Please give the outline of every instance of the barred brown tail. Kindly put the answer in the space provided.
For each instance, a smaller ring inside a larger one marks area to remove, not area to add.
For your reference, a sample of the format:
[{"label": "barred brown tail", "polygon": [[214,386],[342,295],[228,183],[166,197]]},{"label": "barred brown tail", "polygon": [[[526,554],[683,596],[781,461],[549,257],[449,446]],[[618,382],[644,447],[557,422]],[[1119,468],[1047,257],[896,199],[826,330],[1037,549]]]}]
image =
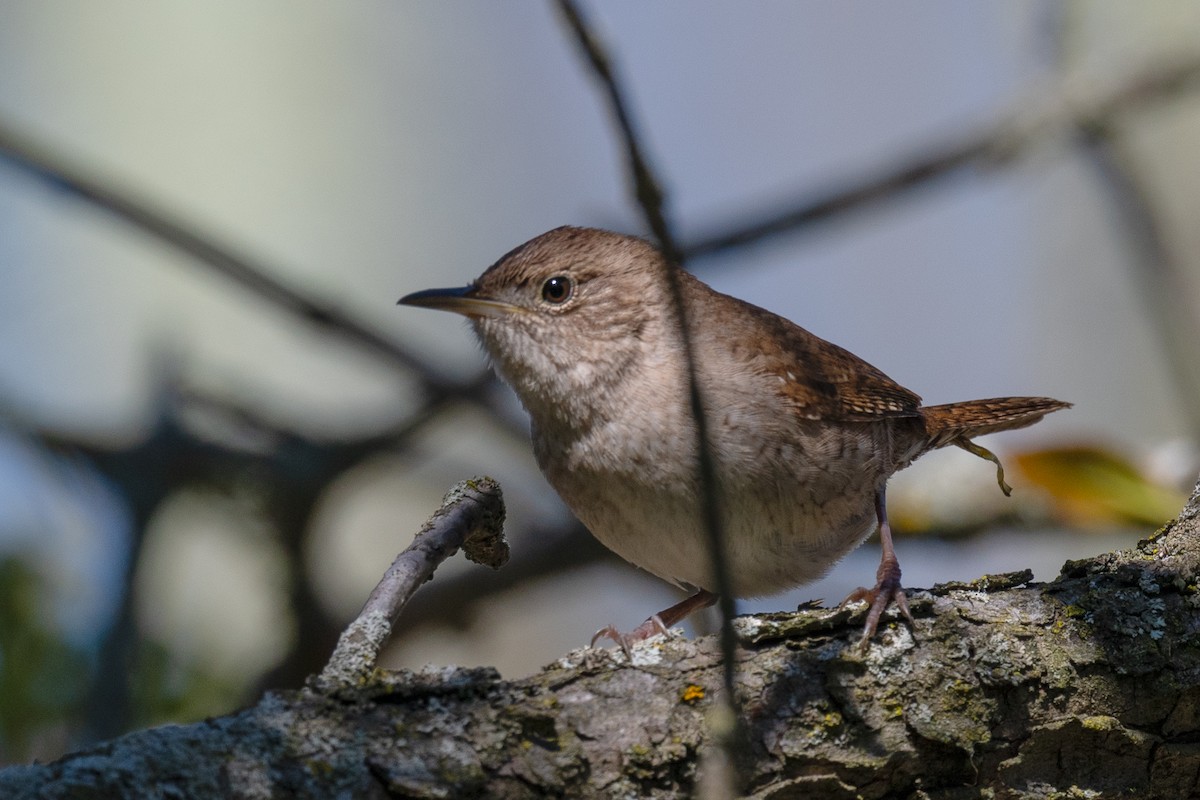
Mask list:
[{"label": "barred brown tail", "polygon": [[998,484],[1005,495],[1010,495],[1012,490],[1005,480],[1003,467],[997,455],[970,440],[974,437],[1007,430],[1023,428],[1040,421],[1045,415],[1071,406],[1071,404],[1044,397],[1009,397],[969,401],[921,408],[929,449],[955,445],[996,465]]},{"label": "barred brown tail", "polygon": [[959,440],[1007,430],[1023,428],[1040,421],[1046,414],[1070,407],[1070,403],[1043,397],[1007,397],[960,402],[921,408],[921,412],[925,420],[927,430],[934,442],[933,447],[949,445]]}]

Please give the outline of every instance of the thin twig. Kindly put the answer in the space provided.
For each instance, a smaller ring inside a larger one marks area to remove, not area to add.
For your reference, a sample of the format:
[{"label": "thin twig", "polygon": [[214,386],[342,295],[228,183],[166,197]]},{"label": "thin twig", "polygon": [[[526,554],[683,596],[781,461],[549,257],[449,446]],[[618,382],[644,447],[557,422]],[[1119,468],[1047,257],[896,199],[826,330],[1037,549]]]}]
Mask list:
[{"label": "thin twig", "polygon": [[[405,615],[394,625],[393,634],[398,637],[432,620],[451,629],[468,630],[481,611],[491,606],[500,595],[532,584],[549,576],[601,565],[617,568],[626,563],[602,545],[577,521],[555,527],[535,526],[521,530],[521,541],[513,541],[518,553],[504,570],[492,573],[471,572],[446,576],[423,589],[407,606]],[[639,573],[647,583],[658,580],[645,573]]]},{"label": "thin twig", "polygon": [[720,491],[697,374],[695,353],[690,334],[691,327],[676,269],[683,266],[683,255],[678,246],[669,221],[664,194],[646,155],[620,84],[606,52],[573,0],[558,0],[558,4],[601,85],[606,91],[610,107],[621,131],[635,196],[666,260],[666,276],[680,328],[688,379],[690,410],[695,424],[698,453],[698,473],[704,522],[712,565],[713,591],[717,594],[722,620],[720,638],[724,667],[725,692],[729,715],[714,718],[714,734],[731,763],[735,763],[740,715],[736,684],[736,636],[732,623],[737,603],[733,596],[721,521]]},{"label": "thin twig", "polygon": [[1192,88],[1200,75],[1200,54],[1192,53],[1180,56],[1163,57],[1136,72],[1107,81],[1079,78],[1066,79],[1052,90],[1024,98],[998,117],[1003,121],[969,136],[923,148],[895,167],[860,179],[837,181],[831,189],[816,192],[784,206],[782,210],[737,223],[709,226],[715,232],[682,247],[682,256],[692,260],[747,245],[901,197],[936,180],[949,178],[965,169],[996,168],[1012,162],[1032,148],[1072,134],[1078,127],[1105,123],[1120,115]]},{"label": "thin twig", "polygon": [[573,0],[558,0],[559,7],[602,86],[606,91],[610,107],[620,129],[635,195],[652,233],[659,243],[669,262],[682,266],[683,259],[665,212],[665,195],[645,155],[630,112],[606,51]]},{"label": "thin twig", "polygon": [[[324,665],[313,658],[328,652],[341,629],[315,603],[300,559],[316,503],[336,477],[375,453],[403,446],[413,432],[414,417],[388,430],[344,440],[318,440],[227,399],[184,388],[169,388],[160,404],[162,416],[146,441],[116,447],[83,441],[79,437],[48,430],[14,412],[9,423],[49,449],[84,456],[107,480],[120,488],[137,522],[131,527],[131,551],[124,581],[119,588],[120,606],[126,614],[144,531],[144,520],[151,517],[161,500],[189,483],[225,489],[260,484],[264,514],[274,527],[286,558],[287,585],[301,626],[293,647],[280,663],[259,681],[263,688],[294,686]],[[93,739],[122,732],[128,709],[127,696],[120,693],[129,672],[127,663],[134,641],[125,615],[121,614],[103,638],[106,643],[95,683],[95,713],[89,712]],[[219,429],[200,436],[187,419],[195,413],[222,424]]]},{"label": "thin twig", "polygon": [[493,479],[484,477],[458,483],[445,497],[441,508],[430,518],[409,547],[399,554],[370,595],[359,615],[344,631],[327,665],[317,679],[317,687],[327,692],[355,686],[374,670],[379,653],[389,637],[395,620],[405,605],[422,584],[429,580],[439,564],[461,548],[468,559],[497,569],[508,561],[509,549],[503,535],[504,506],[500,487]]}]

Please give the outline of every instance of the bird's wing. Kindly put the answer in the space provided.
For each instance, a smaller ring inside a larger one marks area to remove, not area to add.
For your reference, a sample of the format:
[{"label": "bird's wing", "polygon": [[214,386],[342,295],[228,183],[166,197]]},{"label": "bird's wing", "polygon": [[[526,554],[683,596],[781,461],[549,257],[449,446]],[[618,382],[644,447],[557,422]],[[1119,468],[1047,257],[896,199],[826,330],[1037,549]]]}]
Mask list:
[{"label": "bird's wing", "polygon": [[754,338],[761,349],[757,360],[761,368],[779,377],[780,392],[794,407],[798,416],[808,419],[825,419],[847,421],[871,421],[883,418],[918,416],[921,398],[854,354],[817,336],[781,317],[766,312],[758,318],[764,336]]}]

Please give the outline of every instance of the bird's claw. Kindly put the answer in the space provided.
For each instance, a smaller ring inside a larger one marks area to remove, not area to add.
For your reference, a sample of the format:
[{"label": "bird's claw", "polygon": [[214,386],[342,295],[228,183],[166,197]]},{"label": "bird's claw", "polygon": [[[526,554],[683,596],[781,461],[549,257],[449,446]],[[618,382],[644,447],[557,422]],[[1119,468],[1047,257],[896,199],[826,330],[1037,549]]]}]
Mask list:
[{"label": "bird's claw", "polygon": [[632,631],[628,633],[621,633],[614,625],[609,625],[597,631],[591,639],[590,646],[594,648],[600,639],[609,639],[618,645],[627,657],[631,657],[631,649],[633,645],[659,634],[668,634],[669,630],[657,614],[652,616]]},{"label": "bird's claw", "polygon": [[844,599],[839,607],[844,607],[852,602],[867,601],[869,609],[862,636],[859,642],[859,647],[865,649],[876,632],[878,625],[883,613],[891,603],[894,603],[911,627],[915,627],[915,622],[909,608],[905,592],[900,583],[899,569],[895,575],[887,574],[880,576],[876,586],[870,589],[859,587]]}]

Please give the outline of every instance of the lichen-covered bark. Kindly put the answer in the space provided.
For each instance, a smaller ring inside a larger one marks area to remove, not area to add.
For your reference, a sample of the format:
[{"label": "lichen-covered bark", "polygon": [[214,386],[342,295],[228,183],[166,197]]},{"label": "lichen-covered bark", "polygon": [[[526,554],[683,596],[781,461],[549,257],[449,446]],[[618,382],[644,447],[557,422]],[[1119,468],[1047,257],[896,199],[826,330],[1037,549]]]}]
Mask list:
[{"label": "lichen-covered bark", "polygon": [[[1068,564],[1059,580],[1029,585],[1024,575],[1000,576],[914,595],[915,636],[901,624],[888,625],[865,652],[856,648],[857,626],[849,612],[819,610],[739,620],[741,692],[750,740],[750,795],[756,798],[837,798],[1194,797],[1200,793],[1200,501],[1196,496],[1179,519],[1131,551]],[[447,669],[437,673],[380,673],[338,700],[312,691],[269,695],[256,706],[220,719],[139,732],[48,764],[0,771],[0,797],[404,797],[686,797],[694,786],[698,754],[705,742],[705,715],[721,682],[718,651],[712,638],[635,648],[633,664],[618,652],[578,651],[523,681],[502,681],[492,671]]]}]

